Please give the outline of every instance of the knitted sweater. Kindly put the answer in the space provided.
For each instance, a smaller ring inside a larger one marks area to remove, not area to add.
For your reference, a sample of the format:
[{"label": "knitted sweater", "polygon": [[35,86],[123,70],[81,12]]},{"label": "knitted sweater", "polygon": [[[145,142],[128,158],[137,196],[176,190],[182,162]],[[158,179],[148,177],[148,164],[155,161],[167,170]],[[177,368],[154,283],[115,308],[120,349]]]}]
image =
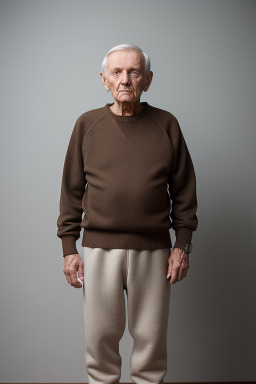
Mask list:
[{"label": "knitted sweater", "polygon": [[192,232],[196,230],[198,225],[197,210],[196,179],[192,160],[178,122],[175,116],[167,111],[150,105],[146,102],[142,102],[143,108],[140,113],[130,116],[115,115],[109,107],[114,103],[108,103],[103,107],[88,111],[77,117],[69,142],[64,163],[60,197],[57,235],[62,241],[63,256],[77,253],[76,242],[83,227],[82,246],[106,248],[133,249],[155,249],[172,247],[169,228],[173,228],[176,236],[174,247],[185,249],[185,244],[191,242]]}]

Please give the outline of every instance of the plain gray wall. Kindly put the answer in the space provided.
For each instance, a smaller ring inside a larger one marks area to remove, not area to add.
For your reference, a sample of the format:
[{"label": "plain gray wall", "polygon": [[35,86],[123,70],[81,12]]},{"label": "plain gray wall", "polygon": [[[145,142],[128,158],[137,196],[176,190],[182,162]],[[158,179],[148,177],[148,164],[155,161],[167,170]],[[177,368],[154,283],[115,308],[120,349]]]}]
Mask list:
[{"label": "plain gray wall", "polygon": [[[255,81],[255,1],[243,0],[99,1],[11,1],[0,2],[1,24],[1,212],[0,343],[0,381],[9,382],[88,382],[85,367],[85,344],[82,289],[76,289],[67,284],[63,271],[64,264],[60,239],[56,236],[62,170],[68,143],[75,121],[85,111],[103,106],[114,99],[103,88],[99,74],[104,55],[114,45],[125,42],[137,44],[150,55],[154,76],[150,89],[140,100],[172,112],[179,121],[193,161],[197,177],[198,210],[199,226],[193,237],[194,246],[187,278],[172,286],[168,335],[168,370],[164,381],[235,381],[256,379],[256,348],[255,269],[256,265],[255,186],[255,131],[256,92]],[[123,360],[121,381],[130,381],[129,366],[133,341],[127,329],[119,345]],[[82,250],[80,237],[77,243],[80,254]]]}]

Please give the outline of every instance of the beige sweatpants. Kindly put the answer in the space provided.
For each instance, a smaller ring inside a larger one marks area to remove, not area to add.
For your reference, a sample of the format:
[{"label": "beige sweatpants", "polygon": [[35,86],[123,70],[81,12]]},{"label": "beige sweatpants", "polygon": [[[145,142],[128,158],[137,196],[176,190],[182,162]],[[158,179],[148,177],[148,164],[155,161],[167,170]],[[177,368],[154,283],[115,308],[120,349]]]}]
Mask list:
[{"label": "beige sweatpants", "polygon": [[126,318],[124,290],[127,294],[128,328],[134,342],[133,348],[130,359],[130,373],[133,384],[162,384],[167,370],[167,334],[171,286],[167,279],[168,259],[171,252],[170,248],[149,250],[121,249],[110,249],[83,247],[84,281],[83,287],[86,348],[85,358],[89,384],[119,384],[122,360],[119,350],[119,342],[124,334]]}]

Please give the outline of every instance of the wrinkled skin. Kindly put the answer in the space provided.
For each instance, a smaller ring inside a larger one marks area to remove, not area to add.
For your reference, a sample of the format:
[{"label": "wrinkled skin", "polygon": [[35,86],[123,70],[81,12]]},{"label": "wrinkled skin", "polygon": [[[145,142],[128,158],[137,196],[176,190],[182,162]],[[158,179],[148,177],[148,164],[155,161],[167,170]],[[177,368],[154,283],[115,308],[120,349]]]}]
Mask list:
[{"label": "wrinkled skin", "polygon": [[113,106],[110,107],[113,113],[118,115],[129,116],[139,113],[143,107],[140,102],[140,97],[143,91],[146,92],[151,84],[153,76],[153,72],[151,70],[146,76],[145,67],[145,60],[143,54],[135,50],[129,49],[124,49],[126,50],[114,51],[108,55],[106,73],[100,72],[101,79],[107,92],[111,91],[114,102]]},{"label": "wrinkled skin", "polygon": [[[183,250],[179,248],[173,248],[173,249],[168,260],[167,279],[171,276],[170,280],[170,284],[174,284],[179,281],[186,277],[188,271],[189,265],[189,255]],[[80,280],[84,283],[84,269],[82,260],[79,254],[72,254],[64,257],[64,267],[63,271],[66,277],[67,283],[76,288],[81,288],[82,284],[77,280],[77,273]]]},{"label": "wrinkled skin", "polygon": [[84,270],[82,260],[80,256],[80,254],[71,254],[64,257],[64,267],[63,271],[66,277],[67,283],[76,288],[81,288],[82,284],[77,280],[77,271],[79,279],[84,282]]},{"label": "wrinkled skin", "polygon": [[173,248],[173,249],[168,260],[168,264],[167,277],[168,279],[171,275],[170,284],[174,284],[179,281],[180,281],[187,276],[187,274],[189,267],[189,254],[184,251],[183,249],[177,248]]}]

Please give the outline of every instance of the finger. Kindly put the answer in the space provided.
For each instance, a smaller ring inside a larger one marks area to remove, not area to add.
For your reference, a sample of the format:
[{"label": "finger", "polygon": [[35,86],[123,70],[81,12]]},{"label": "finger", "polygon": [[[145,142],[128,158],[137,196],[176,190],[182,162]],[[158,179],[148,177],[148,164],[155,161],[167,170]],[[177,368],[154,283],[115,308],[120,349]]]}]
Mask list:
[{"label": "finger", "polygon": [[171,275],[170,284],[175,284],[177,282],[179,271],[179,266],[173,266]]},{"label": "finger", "polygon": [[167,271],[167,277],[166,275],[167,279],[169,279],[169,278],[172,274],[172,270],[173,266],[172,263],[169,263],[169,265]]},{"label": "finger", "polygon": [[74,285],[77,283],[79,283],[77,279],[76,272],[76,268],[73,266],[66,266],[65,268],[65,272],[66,278],[69,284],[73,286]]},{"label": "finger", "polygon": [[180,266],[178,277],[178,281],[181,281],[182,280],[185,268],[182,262],[181,268]]},{"label": "finger", "polygon": [[66,279],[69,285],[70,284],[71,286],[71,281],[69,275],[66,275]]},{"label": "finger", "polygon": [[171,276],[173,264],[173,260],[171,258],[170,256],[168,260],[167,277],[166,275],[167,279]]},{"label": "finger", "polygon": [[78,272],[78,276],[80,279],[80,280],[84,282],[84,271],[83,264],[82,261],[79,265]]},{"label": "finger", "polygon": [[183,279],[186,275],[188,266],[188,259],[186,258],[185,257],[182,261],[180,270],[178,279],[179,281]]},{"label": "finger", "polygon": [[81,282],[77,279],[79,279],[79,275],[78,277],[77,274],[75,274],[76,280],[74,284],[72,285],[76,288],[81,288],[82,286]]},{"label": "finger", "polygon": [[82,285],[77,279],[75,283],[71,283],[71,285],[75,288],[81,288],[82,286]]},{"label": "finger", "polygon": [[77,273],[76,269],[74,270],[73,268],[70,272],[71,285],[74,286],[78,284],[82,284],[77,280]]},{"label": "finger", "polygon": [[76,269],[72,275],[72,280],[71,285],[76,288],[81,288],[82,286],[82,284],[78,281],[77,276]]},{"label": "finger", "polygon": [[79,281],[78,284],[74,285],[74,288],[81,288],[82,286],[82,285]]},{"label": "finger", "polygon": [[69,285],[70,284],[71,284],[70,276],[69,275],[66,266],[63,270],[64,273],[67,281]]},{"label": "finger", "polygon": [[189,266],[188,266],[184,269],[183,276],[184,277],[186,277],[188,272]]}]

